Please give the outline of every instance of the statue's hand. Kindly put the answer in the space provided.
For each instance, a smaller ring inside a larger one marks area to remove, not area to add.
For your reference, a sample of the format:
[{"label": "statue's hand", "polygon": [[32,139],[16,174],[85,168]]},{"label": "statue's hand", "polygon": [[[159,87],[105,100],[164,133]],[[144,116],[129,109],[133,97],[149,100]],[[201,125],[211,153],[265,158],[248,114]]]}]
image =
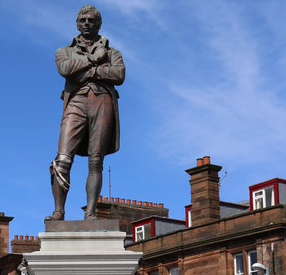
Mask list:
[{"label": "statue's hand", "polygon": [[89,70],[83,70],[85,71],[81,71],[81,72],[74,75],[72,81],[76,84],[82,84],[86,82],[91,76],[91,74]]},{"label": "statue's hand", "polygon": [[107,53],[107,49],[102,47],[99,48],[98,47],[94,53],[90,55],[90,59],[93,64],[98,64],[106,57]]}]

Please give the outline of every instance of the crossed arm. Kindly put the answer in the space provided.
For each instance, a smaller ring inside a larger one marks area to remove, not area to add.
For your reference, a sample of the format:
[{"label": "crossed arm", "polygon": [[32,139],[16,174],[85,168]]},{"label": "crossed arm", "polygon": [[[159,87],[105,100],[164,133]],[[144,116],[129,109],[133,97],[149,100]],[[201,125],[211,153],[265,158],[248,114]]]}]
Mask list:
[{"label": "crossed arm", "polygon": [[[92,55],[83,53],[79,51],[72,51],[72,49],[68,47],[64,47],[59,49],[56,54],[56,62],[57,68],[59,72],[63,77],[68,78],[72,80],[76,83],[83,83],[89,79],[93,81],[97,81],[97,80],[109,83],[113,85],[121,85],[125,78],[125,66],[120,52],[116,50],[111,48],[107,51],[96,52]],[[103,63],[103,62],[106,57],[108,54],[110,61]]]}]

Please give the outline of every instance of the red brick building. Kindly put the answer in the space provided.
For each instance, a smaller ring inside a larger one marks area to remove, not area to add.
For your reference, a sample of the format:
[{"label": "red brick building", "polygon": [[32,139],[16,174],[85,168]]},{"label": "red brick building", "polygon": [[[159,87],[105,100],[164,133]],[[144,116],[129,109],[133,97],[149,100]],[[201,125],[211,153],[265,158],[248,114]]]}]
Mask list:
[{"label": "red brick building", "polygon": [[282,204],[274,204],[266,208],[262,207],[253,211],[246,211],[246,207],[241,207],[241,213],[223,218],[219,215],[221,208],[219,198],[219,181],[218,172],[222,170],[220,166],[210,164],[209,156],[202,159],[198,159],[196,167],[186,170],[190,177],[192,207],[190,216],[192,221],[190,227],[159,235],[127,245],[127,249],[134,251],[143,251],[144,254],[138,271],[140,275],[197,275],[201,274],[208,275],[228,275],[257,274],[257,272],[251,273],[251,265],[258,262],[269,268],[270,274],[286,275],[286,206]]},{"label": "red brick building", "polygon": [[[127,233],[125,243],[129,243],[133,242],[132,235],[133,237],[133,229],[132,222],[139,219],[143,219],[152,216],[157,216],[161,217],[168,218],[169,214],[169,209],[165,208],[163,203],[156,203],[144,201],[140,201],[122,198],[115,198],[111,197],[110,199],[107,197],[102,198],[100,195],[98,202],[95,214],[99,220],[110,219],[119,219],[119,230]],[[86,206],[82,207],[85,212]]]},{"label": "red brick building", "polygon": [[13,253],[9,254],[9,222],[13,220],[13,217],[9,217],[7,216],[2,212],[0,212],[0,275],[14,275],[18,274],[16,271],[17,266],[21,263],[22,255],[14,254]]},{"label": "red brick building", "polygon": [[9,224],[13,219],[13,217],[8,217],[2,212],[0,212],[0,275],[17,275],[21,273],[17,269],[22,260],[22,253],[29,252],[38,251],[40,248],[40,242],[38,237],[34,238],[32,235],[31,237],[27,236],[23,237],[22,235],[18,238],[17,234],[11,242],[11,247],[12,253],[9,253]]},{"label": "red brick building", "polygon": [[[269,268],[271,274],[282,275],[286,274],[286,211],[285,192],[286,180],[276,179],[250,186],[250,205],[225,202],[219,201],[219,176],[220,166],[211,164],[208,156],[197,160],[197,166],[185,171],[190,175],[191,195],[191,204],[185,207],[186,221],[175,220],[168,217],[169,210],[165,208],[162,204],[125,199],[100,197],[96,214],[99,219],[120,219],[120,230],[127,232],[127,249],[144,252],[138,271],[139,275],[197,275],[201,274],[222,275],[235,275],[250,274],[252,264],[258,262]],[[15,236],[11,243],[12,253],[8,254],[9,223],[13,218],[0,213],[0,275],[14,275],[22,257],[21,253],[39,250],[40,246],[39,240],[32,237]]]}]

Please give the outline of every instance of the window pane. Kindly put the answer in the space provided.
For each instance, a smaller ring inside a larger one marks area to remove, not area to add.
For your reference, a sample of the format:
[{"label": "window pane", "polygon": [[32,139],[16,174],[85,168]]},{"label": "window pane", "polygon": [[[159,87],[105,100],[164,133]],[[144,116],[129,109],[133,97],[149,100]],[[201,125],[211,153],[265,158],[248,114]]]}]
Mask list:
[{"label": "window pane", "polygon": [[140,233],[136,233],[136,241],[144,240],[143,239],[143,232],[138,232]]},{"label": "window pane", "polygon": [[[248,253],[249,265],[249,270],[252,271],[253,271],[252,266],[255,263],[257,263],[257,253],[256,251],[252,251]],[[257,272],[253,272],[255,273],[249,273],[252,275],[257,275]]]},{"label": "window pane", "polygon": [[143,230],[144,228],[143,226],[139,226],[135,228],[135,241],[139,241],[144,239],[144,234]]},{"label": "window pane", "polygon": [[143,230],[143,226],[140,226],[135,228],[136,232],[142,232]]},{"label": "window pane", "polygon": [[174,267],[176,268],[171,268],[169,271],[169,275],[179,275],[179,272],[178,267]]},{"label": "window pane", "polygon": [[235,266],[235,275],[243,275],[244,273],[243,257],[243,255],[242,254],[238,254],[234,256]]},{"label": "window pane", "polygon": [[268,207],[272,205],[274,205],[274,188],[272,187],[265,189],[266,193],[266,207]]},{"label": "window pane", "polygon": [[145,239],[151,238],[151,223],[144,225]]},{"label": "window pane", "polygon": [[256,199],[255,202],[255,209],[262,209],[263,207],[263,198],[258,198],[260,199]]},{"label": "window pane", "polygon": [[192,219],[191,214],[191,210],[189,210],[188,213],[188,226],[191,227],[192,225]]},{"label": "window pane", "polygon": [[260,190],[253,192],[253,198],[254,210],[264,208],[262,207],[266,207],[266,200],[265,193],[265,189],[261,189],[263,190]]},{"label": "window pane", "polygon": [[151,223],[146,224],[141,226],[136,227],[135,230],[135,241],[138,241],[146,239],[151,238]]}]

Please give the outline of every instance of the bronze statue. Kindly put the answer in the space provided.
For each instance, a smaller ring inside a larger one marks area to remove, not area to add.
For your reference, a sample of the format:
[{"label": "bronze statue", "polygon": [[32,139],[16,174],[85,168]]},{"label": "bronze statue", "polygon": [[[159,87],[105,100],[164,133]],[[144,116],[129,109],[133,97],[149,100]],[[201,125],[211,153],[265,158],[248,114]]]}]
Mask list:
[{"label": "bronze statue", "polygon": [[56,53],[56,65],[59,72],[66,80],[65,87],[61,97],[64,102],[57,156],[50,167],[52,190],[54,198],[55,210],[52,215],[45,218],[45,220],[64,220],[66,198],[70,184],[70,171],[75,154],[88,157],[89,172],[86,184],[87,202],[87,208],[84,216],[84,220],[96,219],[94,214],[102,186],[102,173],[104,156],[116,152],[119,148],[119,137],[118,94],[113,85],[120,85],[124,82],[125,74],[125,68],[121,54],[118,50],[110,47],[108,40],[98,34],[102,22],[101,13],[93,6],[88,5],[81,8],[77,17],[77,27],[80,33],[69,46],[58,49]]}]

